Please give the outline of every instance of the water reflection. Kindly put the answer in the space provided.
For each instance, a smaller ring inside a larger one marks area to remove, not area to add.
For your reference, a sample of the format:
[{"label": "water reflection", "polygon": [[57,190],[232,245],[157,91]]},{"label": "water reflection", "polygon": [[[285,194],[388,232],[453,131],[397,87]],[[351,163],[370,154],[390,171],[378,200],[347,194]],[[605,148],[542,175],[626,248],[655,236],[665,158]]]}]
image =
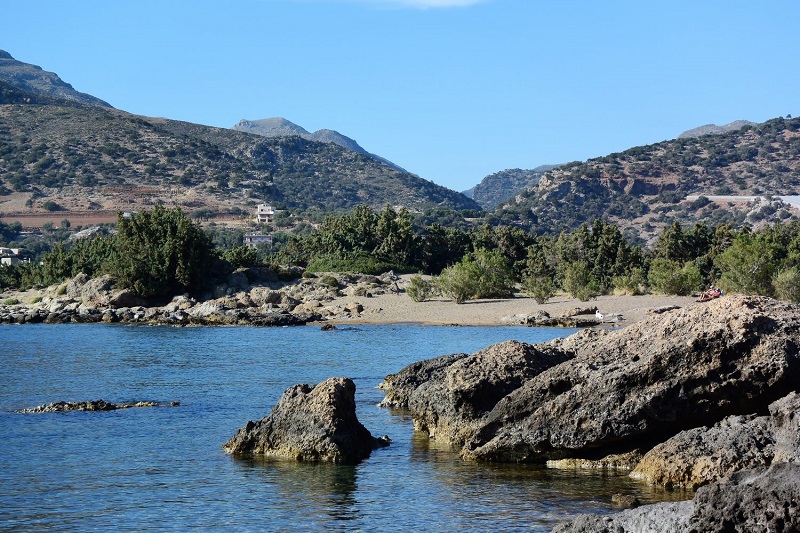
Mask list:
[{"label": "water reflection", "polygon": [[231,457],[248,476],[250,483],[254,480],[267,484],[264,488],[274,496],[269,505],[287,510],[313,522],[326,522],[327,518],[337,521],[352,521],[359,517],[355,495],[357,487],[357,466],[322,463],[296,462],[288,460],[258,457],[242,458]]}]

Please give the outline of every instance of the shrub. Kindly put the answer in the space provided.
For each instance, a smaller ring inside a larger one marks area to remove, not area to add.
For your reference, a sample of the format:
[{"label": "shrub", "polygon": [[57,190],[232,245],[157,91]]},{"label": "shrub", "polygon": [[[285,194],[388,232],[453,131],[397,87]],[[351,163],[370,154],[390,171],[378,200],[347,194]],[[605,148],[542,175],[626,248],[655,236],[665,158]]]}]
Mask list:
[{"label": "shrub", "polygon": [[3,300],[3,304],[6,305],[16,305],[20,303],[20,302],[21,301],[16,298],[8,298]]},{"label": "shrub", "polygon": [[223,253],[223,259],[229,263],[234,269],[241,268],[247,268],[255,265],[258,261],[258,254],[257,249],[242,245],[240,246],[235,246]]},{"label": "shrub", "polygon": [[656,291],[664,294],[681,295],[688,295],[701,287],[703,279],[699,269],[695,263],[691,262],[687,262],[682,267],[679,262],[667,259],[660,258],[654,260],[651,265],[648,275],[648,280],[650,287]]},{"label": "shrub", "polygon": [[318,283],[323,286],[327,287],[334,290],[338,290],[339,286],[339,282],[334,276],[330,275],[326,275],[320,278]]},{"label": "shrub", "polygon": [[324,257],[316,258],[309,262],[305,270],[312,273],[326,272],[355,273],[377,275],[390,271],[403,272],[407,272],[414,269],[411,267],[378,260],[374,257],[361,255],[352,258]]},{"label": "shrub", "polygon": [[468,254],[458,263],[443,270],[437,282],[442,294],[451,298],[457,303],[462,303],[468,299],[491,298],[504,298],[513,296],[514,284],[512,272],[507,260],[499,250],[491,251],[480,249],[472,254]]},{"label": "shrub", "polygon": [[556,295],[556,286],[552,278],[552,277],[544,275],[535,276],[534,274],[523,278],[522,282],[523,290],[529,295],[534,298],[537,303],[542,304],[546,303],[547,300]]},{"label": "shrub", "polygon": [[422,278],[419,274],[411,277],[409,286],[405,291],[414,302],[422,302],[436,295],[437,289],[438,289],[437,284],[434,280]]},{"label": "shrub", "polygon": [[639,295],[644,294],[647,284],[647,280],[643,269],[637,267],[632,269],[624,275],[614,277],[613,281],[613,285],[615,289],[629,295]]},{"label": "shrub", "polygon": [[800,272],[795,268],[790,268],[782,271],[773,278],[773,283],[775,294],[780,299],[795,303],[800,303]]},{"label": "shrub", "polygon": [[591,273],[588,263],[580,261],[567,266],[564,272],[564,288],[572,297],[583,301],[587,301],[597,296],[600,292],[600,288],[598,283]]}]

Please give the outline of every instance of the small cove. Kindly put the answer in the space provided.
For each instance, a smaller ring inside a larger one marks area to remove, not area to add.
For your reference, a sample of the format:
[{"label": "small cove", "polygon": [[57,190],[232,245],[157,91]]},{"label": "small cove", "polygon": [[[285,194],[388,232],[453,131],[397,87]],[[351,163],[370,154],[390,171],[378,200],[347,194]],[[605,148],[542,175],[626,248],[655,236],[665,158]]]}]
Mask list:
[{"label": "small cove", "polygon": [[[680,494],[664,492],[611,472],[564,471],[524,465],[485,465],[461,461],[454,451],[414,433],[410,416],[375,407],[384,395],[374,387],[386,376],[417,360],[455,352],[472,352],[505,339],[538,342],[569,334],[574,330],[510,327],[443,327],[408,325],[359,326],[324,332],[314,326],[287,328],[183,328],[106,325],[0,325],[0,341],[4,347],[0,375],[0,448],[0,523],[6,529],[222,530],[359,530],[436,529],[548,531],[555,522],[581,512],[610,512],[612,493],[636,493],[644,502],[680,498]],[[395,442],[355,467],[235,459],[223,453],[220,446],[245,422],[266,416],[283,391],[295,383],[313,384],[333,376],[348,376],[356,382],[358,419],[375,435],[389,435]],[[17,414],[12,411],[54,401],[100,400],[115,402],[180,401],[180,407],[159,407],[88,413]]]}]

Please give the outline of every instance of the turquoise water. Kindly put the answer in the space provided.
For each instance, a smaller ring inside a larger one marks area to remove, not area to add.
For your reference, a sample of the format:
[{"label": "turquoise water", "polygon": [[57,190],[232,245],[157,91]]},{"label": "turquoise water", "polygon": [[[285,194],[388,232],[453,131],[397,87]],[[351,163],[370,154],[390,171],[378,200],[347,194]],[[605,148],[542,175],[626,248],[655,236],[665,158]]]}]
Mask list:
[{"label": "turquoise water", "polygon": [[[414,431],[410,417],[375,406],[384,396],[374,387],[387,375],[416,360],[457,352],[472,352],[508,338],[533,343],[568,334],[572,330],[511,327],[360,326],[327,333],[313,326],[290,328],[185,328],[96,325],[0,325],[0,529],[9,531],[164,530],[344,530],[348,531],[445,530],[549,530],[557,521],[581,512],[610,512],[610,495],[618,491],[638,494],[645,501],[670,497],[619,475],[561,471],[532,466],[475,464],[461,461],[452,449],[435,445]],[[284,390],[295,383],[315,383],[334,376],[352,377],[357,386],[357,415],[374,435],[389,435],[395,442],[355,467],[234,459],[220,448],[245,422],[265,417]],[[117,403],[141,401],[180,402],[180,407],[137,408],[107,412],[20,414],[12,411],[55,401],[79,401],[98,399]]]}]

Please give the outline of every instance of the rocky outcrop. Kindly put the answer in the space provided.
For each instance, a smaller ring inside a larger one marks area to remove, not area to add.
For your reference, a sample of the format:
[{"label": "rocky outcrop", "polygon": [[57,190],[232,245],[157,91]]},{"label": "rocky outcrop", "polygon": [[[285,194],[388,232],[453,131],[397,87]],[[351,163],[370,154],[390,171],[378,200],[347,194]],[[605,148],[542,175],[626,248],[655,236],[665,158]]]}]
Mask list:
[{"label": "rocky outcrop", "polygon": [[711,427],[702,427],[684,431],[656,446],[646,454],[631,473],[632,477],[669,488],[680,487],[695,490],[702,486],[722,479],[739,470],[768,466],[772,461],[774,454],[774,439],[770,426],[769,417],[730,416]]},{"label": "rocky outcrop", "polygon": [[164,404],[158,402],[148,401],[143,401],[132,403],[126,403],[116,404],[104,401],[100,400],[77,402],[54,402],[45,404],[32,408],[22,409],[15,412],[20,413],[48,413],[78,411],[111,411],[121,409],[144,407],[155,407],[164,405],[168,405],[174,407],[180,405],[180,402],[175,401]]},{"label": "rocky outcrop", "polygon": [[800,394],[793,392],[785,397],[773,403],[769,407],[775,444],[774,449],[774,461],[800,464]]},{"label": "rocky outcrop", "polygon": [[517,341],[508,341],[487,348],[471,355],[457,354],[411,365],[397,374],[388,376],[379,387],[387,392],[388,403],[410,409],[414,414],[415,428],[429,433],[432,437],[460,444],[474,431],[476,422],[489,412],[499,400],[542,371],[566,360],[569,356],[552,345],[535,346]]},{"label": "rocky outcrop", "polygon": [[686,531],[693,533],[723,531],[755,533],[760,532],[800,532],[800,465],[792,463],[774,463],[768,470],[754,471],[742,471],[734,475],[729,482],[716,483],[699,489],[694,499],[694,512],[689,521]]},{"label": "rocky outcrop", "polygon": [[540,461],[570,457],[593,458],[662,442],[680,431],[714,423],[729,415],[766,412],[769,403],[793,390],[800,376],[800,308],[768,298],[733,296],[652,317],[619,331],[595,333],[591,338],[578,337],[570,342],[572,359],[542,372],[500,400],[491,412],[479,421],[479,427],[463,449],[464,457],[488,461]]},{"label": "rocky outcrop", "polygon": [[[182,326],[205,325],[233,325],[278,326],[300,325],[315,321],[354,318],[364,311],[364,307],[356,301],[338,305],[325,305],[340,295],[339,291],[315,278],[281,282],[272,271],[265,269],[240,269],[230,275],[227,280],[198,298],[180,294],[163,306],[163,301],[156,304],[140,297],[129,290],[116,287],[109,276],[90,279],[84,274],[79,274],[61,286],[54,286],[44,290],[38,298],[29,303],[0,303],[0,323],[78,323],[109,322],[158,324]],[[337,282],[344,286],[344,292],[369,296],[400,292],[394,273],[387,273],[381,276],[336,275]],[[16,298],[2,298],[1,302]]]},{"label": "rocky outcrop", "polygon": [[355,384],[349,378],[331,378],[313,387],[306,385],[296,385],[287,389],[269,415],[257,422],[250,421],[235,434],[223,447],[227,453],[239,455],[262,455],[287,458],[302,461],[354,464],[368,456],[373,448],[388,444],[388,438],[375,439],[356,417],[355,394]]},{"label": "rocky outcrop", "polygon": [[611,515],[580,515],[568,522],[556,526],[551,532],[556,533],[686,533],[688,523],[694,508],[693,501],[682,501],[680,502],[665,502],[627,510]]}]

